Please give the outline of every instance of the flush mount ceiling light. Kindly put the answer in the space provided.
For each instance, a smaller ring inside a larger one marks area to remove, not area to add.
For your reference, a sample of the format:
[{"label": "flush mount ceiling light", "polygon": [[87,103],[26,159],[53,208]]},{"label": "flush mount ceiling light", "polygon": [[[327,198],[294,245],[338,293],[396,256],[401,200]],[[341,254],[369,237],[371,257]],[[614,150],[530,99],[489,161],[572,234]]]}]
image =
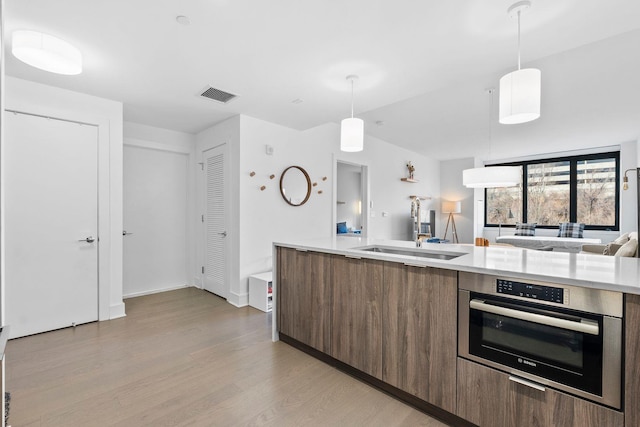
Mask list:
[{"label": "flush mount ceiling light", "polygon": [[13,31],[12,38],[12,54],[21,61],[27,64],[40,69],[58,74],[71,75],[76,75],[82,73],[82,56],[79,50],[65,41],[50,35],[35,31],[23,30]]},{"label": "flush mount ceiling light", "polygon": [[358,75],[350,75],[345,78],[351,83],[351,118],[343,119],[341,123],[341,134],[340,147],[341,151],[350,152],[357,152],[363,150],[364,132],[364,123],[362,119],[354,118],[354,101],[353,103],[354,95],[354,80],[358,79]]},{"label": "flush mount ceiling light", "polygon": [[541,81],[541,70],[532,68],[521,69],[520,40],[520,14],[531,7],[531,2],[527,0],[514,3],[508,10],[509,16],[517,16],[518,28],[518,69],[504,76],[500,79],[499,114],[499,122],[503,124],[517,124],[532,121],[540,117]]}]

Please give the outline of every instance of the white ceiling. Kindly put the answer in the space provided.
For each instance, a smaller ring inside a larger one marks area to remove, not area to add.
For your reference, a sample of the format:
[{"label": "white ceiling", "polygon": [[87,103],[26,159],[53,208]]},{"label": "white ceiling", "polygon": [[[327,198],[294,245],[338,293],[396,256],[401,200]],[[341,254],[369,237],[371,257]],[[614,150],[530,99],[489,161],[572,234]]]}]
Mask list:
[{"label": "white ceiling", "polygon": [[[496,124],[489,129],[490,98],[485,89],[498,86],[498,77],[516,67],[517,23],[505,13],[512,0],[154,0],[5,0],[6,71],[9,75],[123,102],[125,120],[194,134],[239,113],[302,130],[329,122],[338,122],[350,114],[350,87],[344,76],[358,73],[355,94],[356,115],[365,119],[366,132],[400,146],[441,159],[471,156],[486,148],[488,138],[513,137],[513,128],[505,130]],[[522,66],[532,63],[543,70],[543,119],[554,109],[547,94],[566,52],[573,50],[576,64],[582,60],[596,76],[612,64],[584,55],[580,52],[611,52],[605,40],[600,49],[583,47],[618,35],[632,50],[615,50],[614,58],[635,69],[633,76],[639,75],[640,27],[640,2],[636,0],[533,0],[533,8],[522,17]],[[84,72],[78,76],[58,76],[26,66],[10,55],[10,33],[18,28],[40,30],[70,41],[84,53]],[[196,96],[207,84],[240,96],[225,106]],[[178,15],[188,16],[192,24],[185,26],[175,22]],[[611,77],[612,90],[618,90],[619,78]],[[636,91],[632,114],[640,108]],[[535,136],[535,127],[527,123],[518,129],[530,129]],[[597,84],[590,73],[584,84]],[[569,82],[575,77],[566,76],[555,80]],[[546,126],[555,130],[554,120],[548,120]]]}]

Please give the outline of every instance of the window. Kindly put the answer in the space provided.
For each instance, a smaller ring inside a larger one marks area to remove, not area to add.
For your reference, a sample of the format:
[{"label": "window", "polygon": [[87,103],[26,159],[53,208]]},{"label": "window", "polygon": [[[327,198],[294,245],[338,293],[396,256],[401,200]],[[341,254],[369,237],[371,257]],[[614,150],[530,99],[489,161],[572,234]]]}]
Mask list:
[{"label": "window", "polygon": [[619,152],[509,163],[502,165],[520,166],[524,178],[520,186],[508,188],[491,188],[485,190],[486,209],[485,216],[485,226],[512,225],[518,222],[537,223],[538,228],[557,228],[560,222],[578,222],[585,223],[587,229],[603,229],[618,230],[619,192]]}]

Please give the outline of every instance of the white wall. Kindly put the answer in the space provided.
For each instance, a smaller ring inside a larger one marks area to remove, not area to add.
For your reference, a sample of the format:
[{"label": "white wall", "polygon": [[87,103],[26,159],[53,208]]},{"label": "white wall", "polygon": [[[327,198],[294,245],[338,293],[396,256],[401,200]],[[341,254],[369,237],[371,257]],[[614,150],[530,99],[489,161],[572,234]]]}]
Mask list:
[{"label": "white wall", "polygon": [[104,320],[124,316],[125,308],[122,299],[122,210],[122,171],[123,133],[122,104],[118,102],[18,79],[6,76],[5,106],[7,109],[94,124],[98,126],[99,140],[99,232],[100,240],[99,263],[99,319]]},{"label": "white wall", "polygon": [[195,135],[178,132],[125,122],[124,127],[124,229],[133,234],[124,237],[123,293],[125,298],[173,289],[194,284],[191,272],[196,270],[194,224],[192,220],[195,207]]},{"label": "white wall", "polygon": [[[462,171],[474,167],[474,158],[461,158],[463,159],[440,161],[440,190],[441,196],[440,200],[457,201],[461,201],[461,214],[454,214],[459,243],[474,243],[474,193],[473,189],[466,188],[462,183]],[[443,237],[444,235],[448,214],[440,212],[440,206],[438,203],[437,208],[438,215],[437,236]],[[451,239],[451,225],[447,235],[447,239]]]},{"label": "white wall", "polygon": [[[370,237],[392,239],[399,238],[406,239],[410,228],[410,194],[439,198],[440,174],[438,162],[391,145],[366,135],[364,152],[358,153],[342,153],[339,149],[339,126],[331,123],[302,132],[246,116],[236,116],[197,135],[197,152],[224,142],[229,144],[229,178],[233,196],[229,206],[231,213],[228,231],[229,259],[228,263],[230,290],[228,298],[230,303],[241,306],[248,303],[248,276],[272,269],[272,242],[279,241],[332,237],[335,233],[333,195],[334,159],[369,166],[370,196],[373,207],[368,229]],[[317,183],[308,202],[301,207],[292,207],[282,199],[279,189],[279,178],[285,168],[294,165],[305,168],[313,182]],[[415,184],[403,182],[399,179],[406,176],[406,164],[410,159],[416,168],[415,178],[421,183]],[[266,154],[265,145],[273,146],[273,155]],[[432,202],[426,202],[426,209],[433,209]]]}]

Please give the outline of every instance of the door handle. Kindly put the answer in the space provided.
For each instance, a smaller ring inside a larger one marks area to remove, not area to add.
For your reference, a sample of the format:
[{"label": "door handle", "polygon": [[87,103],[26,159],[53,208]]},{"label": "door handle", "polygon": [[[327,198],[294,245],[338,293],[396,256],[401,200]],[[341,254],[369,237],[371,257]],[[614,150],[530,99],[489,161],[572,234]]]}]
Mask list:
[{"label": "door handle", "polygon": [[218,233],[218,235],[223,236],[221,237],[225,237],[227,236],[227,232],[226,231]]},{"label": "door handle", "polygon": [[469,302],[469,308],[486,312],[540,324],[555,327],[571,330],[577,332],[599,336],[600,331],[598,323],[587,319],[581,319],[577,321],[568,320],[534,313],[503,307],[487,304],[484,300],[474,299]]},{"label": "door handle", "polygon": [[126,230],[123,230],[122,235],[125,236],[135,234],[131,232],[127,232]]},{"label": "door handle", "polygon": [[539,391],[545,392],[546,388],[543,386],[516,376],[511,375],[507,378],[511,381],[516,383],[521,384]]},{"label": "door handle", "polygon": [[87,237],[88,238],[77,240],[80,242],[93,243],[95,240],[96,239],[91,236]]}]

